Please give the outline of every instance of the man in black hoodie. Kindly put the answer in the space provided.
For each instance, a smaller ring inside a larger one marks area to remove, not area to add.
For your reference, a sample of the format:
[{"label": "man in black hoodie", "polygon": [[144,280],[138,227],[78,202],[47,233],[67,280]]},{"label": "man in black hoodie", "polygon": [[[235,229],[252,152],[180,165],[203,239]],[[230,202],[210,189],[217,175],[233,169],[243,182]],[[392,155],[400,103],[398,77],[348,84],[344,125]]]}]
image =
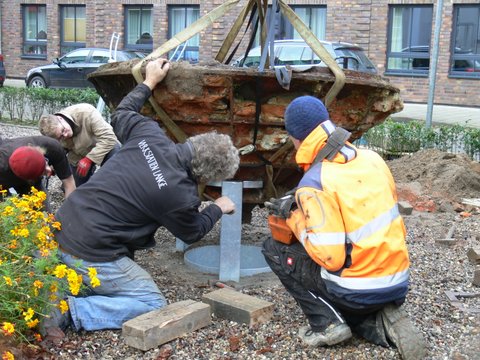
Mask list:
[{"label": "man in black hoodie", "polygon": [[68,198],[57,212],[57,218],[63,226],[57,235],[62,261],[86,276],[89,267],[94,267],[97,271],[101,285],[96,287],[84,280],[93,289],[93,295],[85,297],[68,297],[69,312],[60,317],[55,325],[63,326],[71,323],[76,330],[119,329],[125,321],[166,305],[166,300],[149,274],[132,260],[134,251],[155,246],[154,233],[162,225],[175,236],[190,244],[200,240],[224,214],[234,212],[235,206],[230,198],[222,196],[201,211],[198,210],[200,201],[197,189],[198,183],[223,180],[233,177],[239,165],[239,155],[229,136],[215,133],[208,133],[191,137],[184,144],[174,144],[154,120],[138,113],[155,87],[167,74],[170,65],[163,58],[148,62],[146,69],[146,79],[125,97],[116,109],[112,122],[115,133],[123,145],[120,151],[100,169],[90,181],[80,187]]}]

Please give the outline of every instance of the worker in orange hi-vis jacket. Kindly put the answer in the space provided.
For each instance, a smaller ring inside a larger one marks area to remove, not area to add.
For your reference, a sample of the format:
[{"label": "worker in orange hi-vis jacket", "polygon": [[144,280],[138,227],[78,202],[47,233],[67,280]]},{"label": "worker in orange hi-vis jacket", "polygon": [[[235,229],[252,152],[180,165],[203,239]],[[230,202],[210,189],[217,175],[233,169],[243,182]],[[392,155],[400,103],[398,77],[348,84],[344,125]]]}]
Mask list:
[{"label": "worker in orange hi-vis jacket", "polygon": [[[264,243],[263,252],[268,263],[306,315],[309,325],[299,329],[299,336],[309,346],[333,345],[349,339],[353,331],[376,344],[387,346],[392,343],[396,346],[404,359],[422,359],[425,355],[425,346],[421,334],[415,329],[401,306],[405,300],[409,284],[409,259],[405,241],[406,233],[403,220],[399,214],[394,180],[386,164],[378,154],[370,150],[358,149],[348,141],[350,133],[334,124],[329,118],[328,111],[320,100],[311,96],[302,96],[292,101],[285,111],[285,127],[297,151],[296,162],[305,172],[293,195],[273,200],[265,204],[275,213],[269,219],[285,218],[283,228],[279,226],[279,221],[270,221],[273,237]],[[287,229],[291,235],[275,239],[278,229]],[[285,242],[285,238],[299,240]]]}]

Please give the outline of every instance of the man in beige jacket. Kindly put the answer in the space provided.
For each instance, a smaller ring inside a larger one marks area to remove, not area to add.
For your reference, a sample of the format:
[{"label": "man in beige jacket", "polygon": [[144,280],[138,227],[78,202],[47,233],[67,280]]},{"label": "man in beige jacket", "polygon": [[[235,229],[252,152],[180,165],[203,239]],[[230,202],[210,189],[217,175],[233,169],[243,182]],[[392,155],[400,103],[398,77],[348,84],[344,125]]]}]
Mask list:
[{"label": "man in beige jacket", "polygon": [[77,187],[88,181],[95,171],[97,165],[101,165],[119,150],[120,144],[116,137],[110,124],[105,121],[99,111],[92,105],[86,103],[82,103],[67,107],[54,114],[45,115],[40,118],[39,125],[39,129],[42,134],[56,139],[60,142],[67,152],[67,156],[74,176]]}]

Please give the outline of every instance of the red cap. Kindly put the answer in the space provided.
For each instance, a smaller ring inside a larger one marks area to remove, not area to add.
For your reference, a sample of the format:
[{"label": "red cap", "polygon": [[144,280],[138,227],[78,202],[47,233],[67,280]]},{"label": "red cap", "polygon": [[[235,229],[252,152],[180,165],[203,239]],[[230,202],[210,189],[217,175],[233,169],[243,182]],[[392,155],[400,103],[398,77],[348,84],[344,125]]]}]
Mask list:
[{"label": "red cap", "polygon": [[46,162],[44,157],[42,153],[38,150],[34,148],[27,146],[23,146],[16,149],[12,154],[9,159],[9,164],[10,168],[15,175],[24,180],[36,180],[41,177],[45,170]]}]

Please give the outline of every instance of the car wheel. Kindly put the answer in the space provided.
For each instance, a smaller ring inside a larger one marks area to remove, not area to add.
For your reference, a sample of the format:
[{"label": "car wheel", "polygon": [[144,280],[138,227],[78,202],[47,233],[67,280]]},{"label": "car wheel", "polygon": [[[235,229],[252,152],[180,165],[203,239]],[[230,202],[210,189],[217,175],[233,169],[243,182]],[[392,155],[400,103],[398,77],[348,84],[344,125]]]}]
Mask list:
[{"label": "car wheel", "polygon": [[35,77],[31,78],[28,84],[29,87],[40,88],[47,88],[45,80],[40,76],[33,76]]}]

